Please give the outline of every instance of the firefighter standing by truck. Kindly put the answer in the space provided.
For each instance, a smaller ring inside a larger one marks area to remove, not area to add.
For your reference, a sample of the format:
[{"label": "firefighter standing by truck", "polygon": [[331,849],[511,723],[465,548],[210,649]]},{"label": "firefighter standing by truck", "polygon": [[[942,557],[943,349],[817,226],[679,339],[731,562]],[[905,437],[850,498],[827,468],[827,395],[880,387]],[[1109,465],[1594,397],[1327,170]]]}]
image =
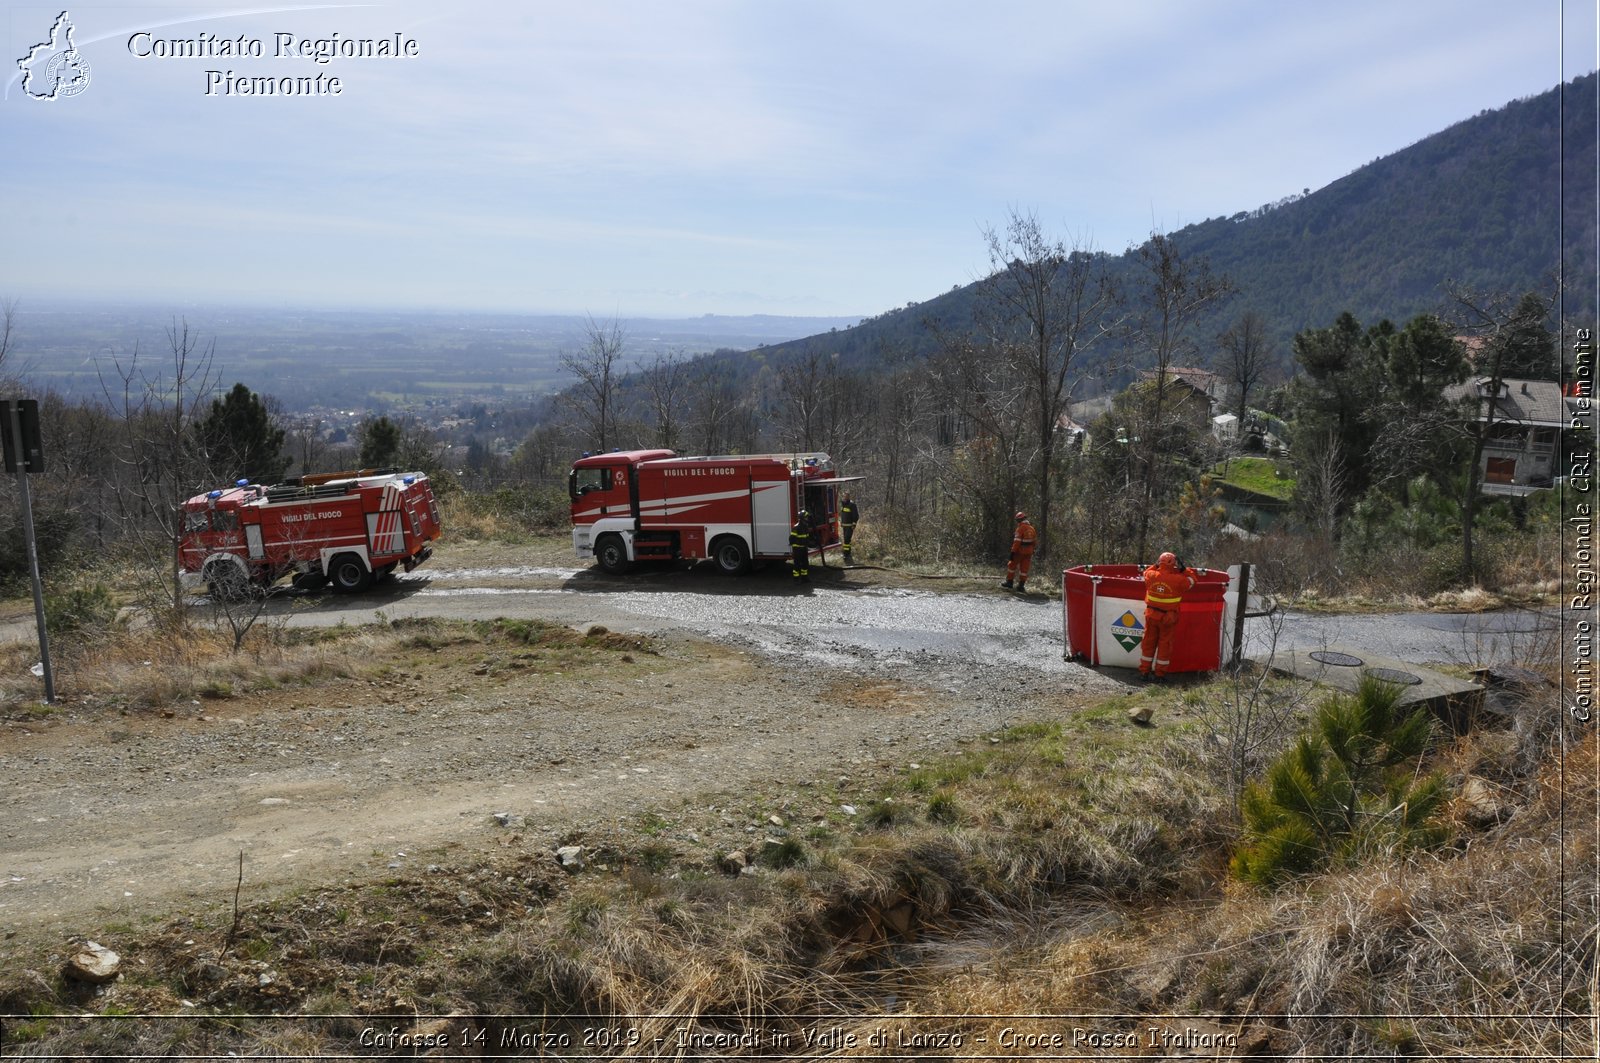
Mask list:
[{"label": "firefighter standing by truck", "polygon": [[851,558],[853,537],[856,525],[859,520],[859,509],[851,493],[845,492],[839,510],[839,515],[842,538],[842,550],[845,563],[849,565]]},{"label": "firefighter standing by truck", "polygon": [[1020,593],[1025,592],[1025,586],[1030,570],[1037,537],[1036,531],[1024,512],[1018,511],[1015,516],[1016,528],[1008,563],[1006,580],[1000,585],[1003,589],[1011,590],[1015,580],[1015,589]]},{"label": "firefighter standing by truck", "polygon": [[1140,675],[1147,680],[1162,681],[1171,663],[1175,629],[1178,623],[1183,595],[1196,585],[1196,570],[1186,568],[1172,551],[1160,554],[1157,564],[1147,567],[1143,573],[1146,589],[1145,629],[1141,646]]},{"label": "firefighter standing by truck", "polygon": [[809,555],[812,530],[808,511],[800,510],[790,532],[792,575],[793,582],[809,583]]}]

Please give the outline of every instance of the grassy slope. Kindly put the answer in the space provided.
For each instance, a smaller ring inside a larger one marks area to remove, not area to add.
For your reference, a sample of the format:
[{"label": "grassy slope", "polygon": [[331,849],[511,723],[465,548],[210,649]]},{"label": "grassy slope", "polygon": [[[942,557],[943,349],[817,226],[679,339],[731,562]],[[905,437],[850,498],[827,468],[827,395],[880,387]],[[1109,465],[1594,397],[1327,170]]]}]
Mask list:
[{"label": "grassy slope", "polygon": [[1265,458],[1242,457],[1232,459],[1224,465],[1218,465],[1213,474],[1217,482],[1226,484],[1282,501],[1289,501],[1293,495],[1295,480],[1292,474],[1279,476],[1279,463]]}]

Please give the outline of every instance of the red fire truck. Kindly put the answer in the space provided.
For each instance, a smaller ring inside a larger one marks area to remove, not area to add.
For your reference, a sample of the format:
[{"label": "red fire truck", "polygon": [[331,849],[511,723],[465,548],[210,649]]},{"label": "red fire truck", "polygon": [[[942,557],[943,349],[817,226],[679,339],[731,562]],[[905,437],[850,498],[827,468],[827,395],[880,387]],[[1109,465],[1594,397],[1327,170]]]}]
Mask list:
[{"label": "red fire truck", "polygon": [[609,573],[623,573],[633,561],[712,559],[721,571],[735,576],[749,570],[752,560],[790,557],[790,531],[798,512],[805,509],[812,525],[811,550],[822,550],[840,543],[838,519],[839,487],[860,477],[839,477],[826,453],[680,457],[670,450],[638,450],[586,455],[574,464],[569,477],[574,546],[580,560],[592,557]]},{"label": "red fire truck", "polygon": [[213,594],[237,596],[293,573],[295,586],[312,590],[330,582],[337,593],[359,592],[403,566],[408,572],[432,555],[431,542],[441,534],[438,510],[427,476],[421,472],[399,473],[387,469],[310,475],[266,488],[241,480],[233,487],[194,496],[185,502],[179,552],[183,570],[208,584]]}]

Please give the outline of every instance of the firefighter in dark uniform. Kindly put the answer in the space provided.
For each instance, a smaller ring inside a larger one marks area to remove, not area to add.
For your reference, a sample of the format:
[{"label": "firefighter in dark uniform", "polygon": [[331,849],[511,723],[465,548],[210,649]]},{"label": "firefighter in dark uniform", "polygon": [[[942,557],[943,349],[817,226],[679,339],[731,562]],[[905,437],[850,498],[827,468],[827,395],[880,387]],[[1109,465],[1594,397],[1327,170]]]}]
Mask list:
[{"label": "firefighter in dark uniform", "polygon": [[808,511],[800,510],[791,529],[790,538],[792,553],[792,576],[794,581],[809,583],[809,560],[811,525]]},{"label": "firefighter in dark uniform", "polygon": [[845,562],[848,566],[851,558],[852,541],[856,525],[859,520],[859,509],[851,494],[847,492],[843,497],[839,510],[840,522],[842,537],[842,550]]}]

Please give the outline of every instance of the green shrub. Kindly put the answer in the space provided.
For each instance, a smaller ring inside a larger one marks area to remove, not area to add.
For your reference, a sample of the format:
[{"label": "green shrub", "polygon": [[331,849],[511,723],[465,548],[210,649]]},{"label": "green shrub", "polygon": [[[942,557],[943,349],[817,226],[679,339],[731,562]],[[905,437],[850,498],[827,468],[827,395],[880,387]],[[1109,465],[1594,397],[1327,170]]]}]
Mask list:
[{"label": "green shrub", "polygon": [[104,583],[76,585],[56,592],[47,592],[44,599],[47,631],[51,639],[80,640],[104,634],[112,628],[117,618],[118,607]]},{"label": "green shrub", "polygon": [[788,836],[777,843],[764,845],[758,855],[758,861],[766,866],[777,869],[800,866],[806,863],[808,856],[806,848],[800,840]]},{"label": "green shrub", "polygon": [[1320,707],[1312,730],[1272,766],[1264,782],[1246,786],[1241,803],[1246,837],[1232,859],[1232,871],[1243,880],[1266,887],[1332,865],[1350,866],[1372,856],[1439,844],[1445,834],[1434,818],[1447,793],[1441,775],[1418,777],[1416,766],[1430,741],[1432,721],[1424,711],[1410,711],[1397,705],[1402,687],[1367,677],[1356,695],[1336,695]]}]

